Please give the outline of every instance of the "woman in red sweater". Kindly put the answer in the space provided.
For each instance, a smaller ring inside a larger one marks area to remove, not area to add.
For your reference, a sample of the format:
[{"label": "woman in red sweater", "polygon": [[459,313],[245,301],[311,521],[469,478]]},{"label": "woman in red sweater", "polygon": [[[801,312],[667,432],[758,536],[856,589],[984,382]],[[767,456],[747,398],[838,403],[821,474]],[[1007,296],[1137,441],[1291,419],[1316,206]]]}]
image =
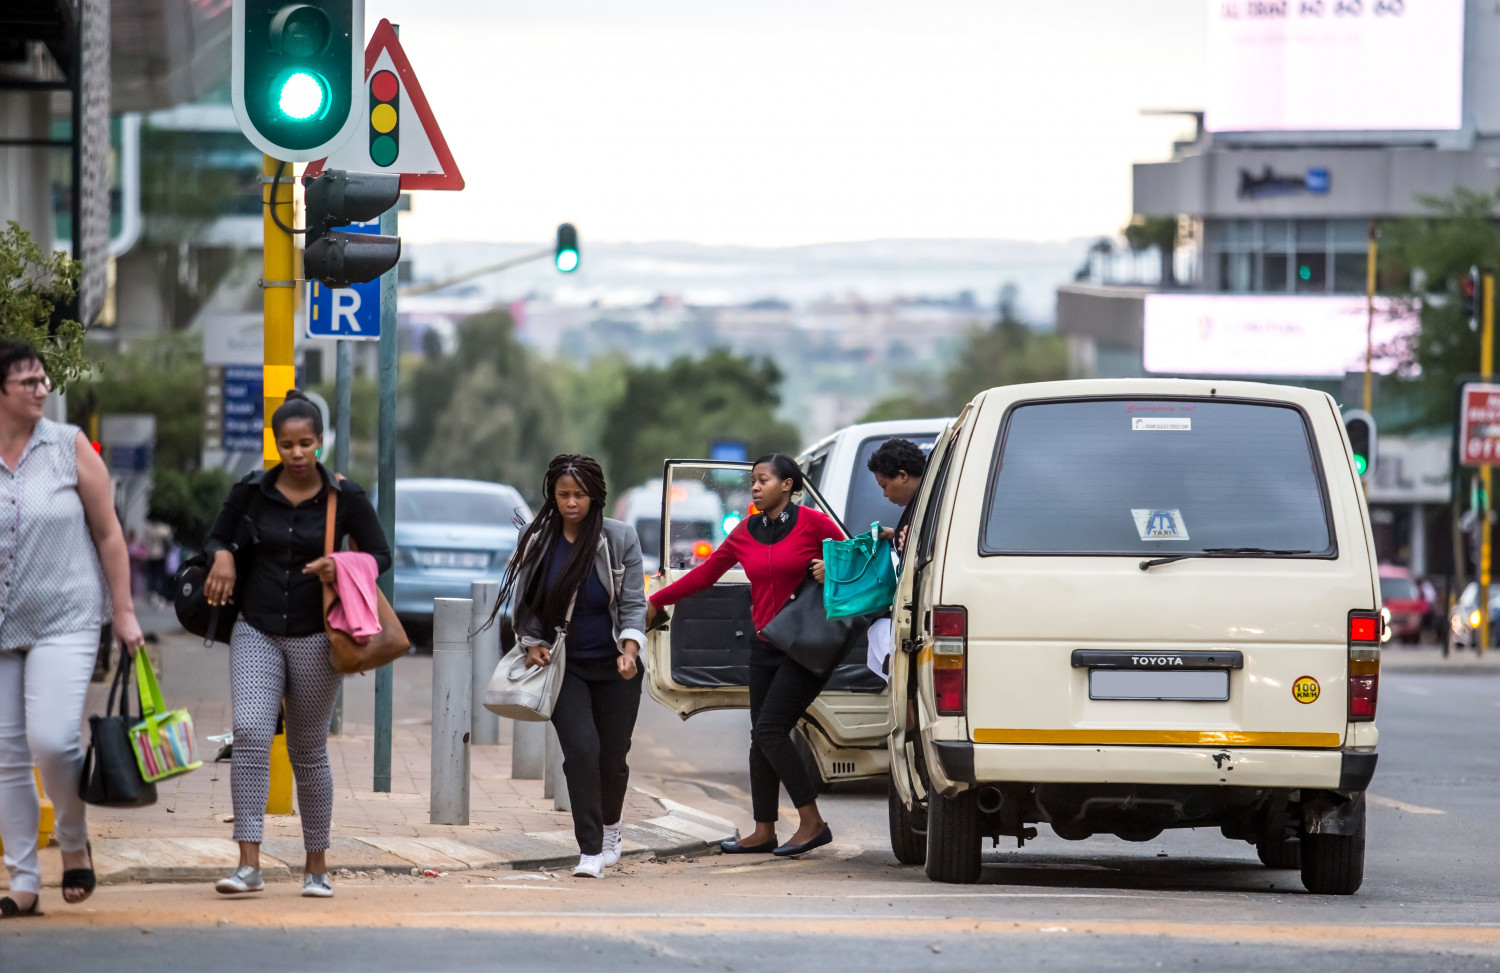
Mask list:
[{"label": "woman in red sweater", "polygon": [[[758,637],[752,643],[749,677],[751,727],[750,774],[755,830],[747,839],[722,843],[724,853],[773,853],[782,858],[797,855],[832,842],[831,831],[817,809],[815,783],[811,781],[789,736],[797,722],[825,686],[831,674],[815,674]],[[844,537],[834,521],[819,511],[792,503],[793,495],[804,490],[803,474],[794,460],[782,454],[772,454],[755,461],[750,492],[759,512],[744,520],[703,564],[650,598],[650,615],[712,585],[738,562],[750,583],[752,623],[758,633],[775,617],[808,573],[823,581],[822,540]],[[784,785],[799,815],[799,827],[787,843],[777,846],[776,827],[780,785]]]}]

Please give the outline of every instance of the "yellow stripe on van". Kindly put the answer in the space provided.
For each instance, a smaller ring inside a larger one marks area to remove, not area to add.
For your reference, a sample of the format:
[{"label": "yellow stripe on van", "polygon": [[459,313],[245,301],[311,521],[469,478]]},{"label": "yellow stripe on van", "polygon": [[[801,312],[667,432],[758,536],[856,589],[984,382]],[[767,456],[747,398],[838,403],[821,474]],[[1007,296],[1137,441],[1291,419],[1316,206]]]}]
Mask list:
[{"label": "yellow stripe on van", "polygon": [[1217,746],[1256,746],[1286,748],[1336,748],[1342,745],[1342,736],[1336,733],[1155,730],[1033,729],[1008,729],[978,728],[973,731],[973,741],[980,743],[1011,744]]}]

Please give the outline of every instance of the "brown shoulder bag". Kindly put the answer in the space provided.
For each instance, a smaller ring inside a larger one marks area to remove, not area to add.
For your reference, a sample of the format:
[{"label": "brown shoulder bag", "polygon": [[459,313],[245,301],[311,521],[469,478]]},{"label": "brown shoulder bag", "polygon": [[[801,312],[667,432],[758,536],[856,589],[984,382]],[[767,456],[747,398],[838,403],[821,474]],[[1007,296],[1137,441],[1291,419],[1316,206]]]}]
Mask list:
[{"label": "brown shoulder bag", "polygon": [[[409,639],[383,592],[376,589],[378,618],[381,630],[364,644],[359,643],[347,633],[328,625],[328,616],[338,597],[335,586],[324,583],[323,588],[323,608],[324,628],[330,642],[330,662],[334,670],[342,674],[356,674],[379,668],[406,654],[410,647]],[[325,533],[325,556],[333,554],[335,547],[335,528],[339,491],[329,489]],[[351,537],[350,548],[356,549]]]}]

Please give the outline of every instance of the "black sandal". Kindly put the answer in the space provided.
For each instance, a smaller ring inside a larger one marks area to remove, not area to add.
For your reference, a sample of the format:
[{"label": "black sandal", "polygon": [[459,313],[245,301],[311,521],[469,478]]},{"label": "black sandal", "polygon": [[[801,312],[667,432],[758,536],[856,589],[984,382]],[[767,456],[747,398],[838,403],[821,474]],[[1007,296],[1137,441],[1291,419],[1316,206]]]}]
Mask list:
[{"label": "black sandal", "polygon": [[0,899],[0,920],[7,919],[39,916],[43,914],[39,911],[40,895],[37,895],[28,909],[21,909],[13,898],[7,896]]},{"label": "black sandal", "polygon": [[[96,887],[96,873],[93,867],[93,863],[91,841],[85,844],[90,857],[90,867],[84,868],[67,869],[63,872],[61,886],[64,893],[64,901],[68,904],[76,905],[86,901],[93,893]],[[73,900],[67,899],[66,893],[71,890],[82,890],[85,894],[80,898]]]}]

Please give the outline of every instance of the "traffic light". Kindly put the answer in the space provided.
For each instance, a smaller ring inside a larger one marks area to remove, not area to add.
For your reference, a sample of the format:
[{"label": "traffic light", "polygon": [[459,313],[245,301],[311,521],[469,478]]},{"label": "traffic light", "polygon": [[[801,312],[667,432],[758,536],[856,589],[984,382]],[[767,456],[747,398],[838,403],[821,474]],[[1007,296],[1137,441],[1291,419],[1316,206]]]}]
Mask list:
[{"label": "traffic light", "polygon": [[1464,312],[1469,322],[1470,330],[1477,330],[1480,308],[1481,282],[1478,267],[1471,267],[1469,274],[1460,280],[1460,293]]},{"label": "traffic light", "polygon": [[306,248],[304,254],[305,276],[332,288],[341,288],[375,279],[397,264],[402,249],[399,236],[338,232],[334,227],[375,219],[396,204],[400,195],[400,175],[395,173],[371,173],[326,170],[306,184]]},{"label": "traffic light", "polygon": [[363,101],[364,0],[232,0],[232,100],[236,118],[243,133],[258,149],[280,161],[306,161],[321,158],[351,135],[360,122],[360,113],[353,110],[356,100]]},{"label": "traffic light", "polygon": [[1351,446],[1356,473],[1364,480],[1368,480],[1373,471],[1376,459],[1377,434],[1375,421],[1370,414],[1361,410],[1351,410],[1343,414],[1344,422]]},{"label": "traffic light", "polygon": [[565,273],[573,272],[578,268],[580,261],[577,230],[570,222],[558,225],[555,255],[555,263],[558,270]]}]

